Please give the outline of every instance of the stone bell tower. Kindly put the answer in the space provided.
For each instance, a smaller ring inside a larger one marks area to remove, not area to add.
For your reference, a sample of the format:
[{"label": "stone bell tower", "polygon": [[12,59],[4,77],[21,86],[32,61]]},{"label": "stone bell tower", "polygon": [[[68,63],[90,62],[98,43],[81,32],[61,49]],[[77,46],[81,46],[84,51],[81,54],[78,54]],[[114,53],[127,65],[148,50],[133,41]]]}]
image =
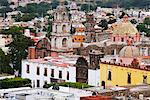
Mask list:
[{"label": "stone bell tower", "polygon": [[70,33],[71,23],[70,24],[68,13],[64,4],[64,1],[62,0],[60,1],[60,5],[55,9],[53,14],[54,14],[53,24],[52,24],[53,26],[52,27],[51,42],[52,50],[58,50],[56,51],[60,50],[62,51],[62,50],[66,51],[72,49],[72,38]]}]

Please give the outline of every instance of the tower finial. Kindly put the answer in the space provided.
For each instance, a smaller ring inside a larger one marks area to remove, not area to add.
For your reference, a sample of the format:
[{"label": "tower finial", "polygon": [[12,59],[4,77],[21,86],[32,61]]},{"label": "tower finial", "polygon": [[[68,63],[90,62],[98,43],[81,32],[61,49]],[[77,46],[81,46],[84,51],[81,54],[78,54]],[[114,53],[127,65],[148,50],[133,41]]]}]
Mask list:
[{"label": "tower finial", "polygon": [[129,19],[128,15],[124,15],[123,17],[123,21],[126,22],[128,22],[128,17]]}]

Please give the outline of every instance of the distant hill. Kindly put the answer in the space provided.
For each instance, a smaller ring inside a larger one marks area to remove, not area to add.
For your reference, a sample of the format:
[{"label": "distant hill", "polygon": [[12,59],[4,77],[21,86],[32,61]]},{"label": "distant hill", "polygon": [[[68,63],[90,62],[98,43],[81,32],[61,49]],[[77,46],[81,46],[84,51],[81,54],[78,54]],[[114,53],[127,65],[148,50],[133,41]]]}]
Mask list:
[{"label": "distant hill", "polygon": [[141,8],[150,8],[150,0],[74,0],[77,1],[79,4],[79,2],[82,3],[89,3],[90,2],[94,4],[99,6],[110,7],[118,7],[116,6],[127,8],[132,8],[136,7]]}]

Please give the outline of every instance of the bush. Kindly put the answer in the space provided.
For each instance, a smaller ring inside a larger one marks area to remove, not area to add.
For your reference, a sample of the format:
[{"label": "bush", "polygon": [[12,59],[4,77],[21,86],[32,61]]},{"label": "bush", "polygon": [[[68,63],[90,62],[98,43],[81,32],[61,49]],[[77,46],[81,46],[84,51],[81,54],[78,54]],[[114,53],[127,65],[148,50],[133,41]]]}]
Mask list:
[{"label": "bush", "polygon": [[27,79],[23,79],[23,78],[18,77],[16,78],[9,78],[1,80],[0,81],[0,88],[6,89],[9,88],[15,88],[22,87],[31,86],[31,80]]},{"label": "bush", "polygon": [[[58,84],[56,85],[67,87],[78,88],[79,89],[93,87],[85,83],[81,83],[77,82],[76,83],[70,82],[64,82],[62,83],[56,83]],[[46,84],[42,87],[47,88],[48,88],[52,86],[54,86],[57,84],[54,83],[50,83],[52,84]]]}]

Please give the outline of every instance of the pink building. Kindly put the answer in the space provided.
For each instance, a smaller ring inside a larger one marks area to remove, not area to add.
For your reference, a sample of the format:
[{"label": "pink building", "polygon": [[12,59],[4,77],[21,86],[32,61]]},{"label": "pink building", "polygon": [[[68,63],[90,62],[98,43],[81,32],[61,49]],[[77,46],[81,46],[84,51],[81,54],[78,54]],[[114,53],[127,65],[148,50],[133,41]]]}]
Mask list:
[{"label": "pink building", "polygon": [[126,43],[129,38],[132,38],[133,42],[139,42],[140,40],[140,35],[138,31],[134,25],[129,21],[128,22],[128,17],[126,14],[123,18],[123,22],[122,22],[118,24],[117,25],[113,30],[112,35],[111,33],[111,38],[112,42],[117,42]]}]

